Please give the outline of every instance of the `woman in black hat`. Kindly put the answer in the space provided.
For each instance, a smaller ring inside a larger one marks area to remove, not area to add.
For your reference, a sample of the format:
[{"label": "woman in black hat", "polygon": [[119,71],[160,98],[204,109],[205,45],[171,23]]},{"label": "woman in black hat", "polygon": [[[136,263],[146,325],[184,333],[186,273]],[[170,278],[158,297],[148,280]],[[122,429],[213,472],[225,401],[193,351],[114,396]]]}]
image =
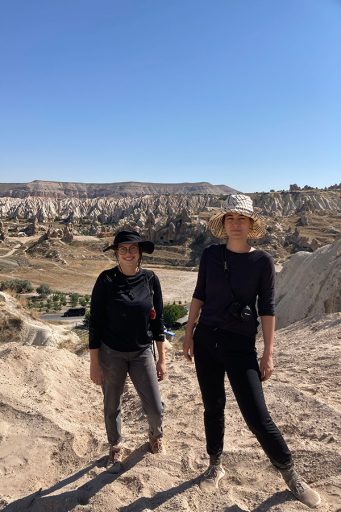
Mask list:
[{"label": "woman in black hat", "polygon": [[[201,259],[197,283],[191,304],[183,348],[185,357],[191,361],[194,354],[196,371],[204,405],[204,420],[207,452],[211,460],[199,486],[205,491],[214,491],[225,474],[222,464],[222,457],[224,437],[224,412],[226,400],[224,380],[226,374],[242,414],[249,428],[255,435],[272,464],[280,471],[286,483],[297,499],[312,508],[317,507],[320,502],[319,494],[308,486],[295,470],[291,453],[280,432],[270,416],[265,403],[261,382],[270,378],[273,371],[273,351],[275,324],[274,297],[275,274],[273,261],[270,255],[264,251],[255,249],[249,245],[248,240],[262,237],[265,233],[263,222],[254,211],[251,198],[241,194],[230,194],[225,202],[222,209],[212,216],[209,222],[209,229],[215,237],[223,240],[223,244],[215,244],[205,249]],[[261,319],[264,348],[262,356],[258,365],[255,343],[259,315]]]},{"label": "woman in black hat", "polygon": [[[150,241],[144,240],[136,231],[121,231],[115,235],[113,244],[104,250],[113,249],[118,263],[114,268],[102,272],[97,279],[92,293],[89,332],[90,364],[90,377],[94,383],[102,386],[104,397],[104,409],[105,423],[109,446],[108,469],[112,472],[120,471],[122,464],[121,405],[124,385],[128,373],[139,395],[149,423],[149,438],[150,448],[153,453],[163,453],[162,435],[163,409],[158,382],[164,378],[166,371],[164,344],[163,303],[159,279],[155,274],[140,267],[143,252],[150,254],[154,251],[154,244]],[[152,340],[156,341],[158,356],[156,367],[152,351]]]}]

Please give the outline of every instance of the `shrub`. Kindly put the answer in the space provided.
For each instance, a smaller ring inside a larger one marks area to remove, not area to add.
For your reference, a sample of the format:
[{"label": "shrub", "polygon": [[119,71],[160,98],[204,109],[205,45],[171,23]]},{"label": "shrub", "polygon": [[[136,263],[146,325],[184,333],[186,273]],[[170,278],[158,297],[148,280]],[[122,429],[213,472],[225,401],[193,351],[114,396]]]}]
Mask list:
[{"label": "shrub", "polygon": [[11,290],[17,293],[27,293],[32,291],[33,289],[31,282],[27,280],[14,279],[10,280],[0,281],[0,290]]},{"label": "shrub", "polygon": [[83,319],[83,326],[88,329],[89,327],[90,316],[90,312],[88,309],[88,312],[87,310]]},{"label": "shrub", "polygon": [[175,323],[178,319],[186,315],[187,311],[185,307],[181,305],[173,304],[169,304],[164,307],[164,319],[165,323],[171,325]]},{"label": "shrub", "polygon": [[0,338],[0,342],[11,341],[19,341],[20,337],[20,332],[23,326],[23,321],[20,317],[16,316],[10,316],[3,314],[0,310],[0,331],[2,335]]},{"label": "shrub", "polygon": [[36,288],[36,292],[43,297],[45,297],[51,293],[51,291],[50,286],[44,283],[42,284]]}]

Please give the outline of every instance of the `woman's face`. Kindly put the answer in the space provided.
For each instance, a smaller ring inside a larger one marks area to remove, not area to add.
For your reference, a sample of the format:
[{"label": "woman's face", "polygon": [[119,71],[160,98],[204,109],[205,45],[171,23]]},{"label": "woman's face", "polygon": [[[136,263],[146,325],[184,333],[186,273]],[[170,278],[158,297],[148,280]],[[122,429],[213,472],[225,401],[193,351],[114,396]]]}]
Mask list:
[{"label": "woman's face", "polygon": [[252,226],[253,221],[248,217],[244,215],[237,213],[231,213],[226,214],[224,218],[224,228],[227,235],[229,239],[234,240],[247,240],[249,232]]},{"label": "woman's face", "polygon": [[120,266],[128,268],[137,267],[140,258],[140,254],[139,247],[137,243],[121,243],[116,250],[116,255]]}]

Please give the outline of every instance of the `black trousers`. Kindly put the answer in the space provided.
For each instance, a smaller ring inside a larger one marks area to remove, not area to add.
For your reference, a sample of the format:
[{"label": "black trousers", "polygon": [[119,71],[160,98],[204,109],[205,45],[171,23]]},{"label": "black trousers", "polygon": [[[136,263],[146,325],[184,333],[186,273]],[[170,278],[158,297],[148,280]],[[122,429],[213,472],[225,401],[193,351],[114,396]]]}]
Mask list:
[{"label": "black trousers", "polygon": [[226,373],[241,412],[250,430],[254,434],[273,465],[280,469],[289,468],[292,464],[292,456],[279,430],[271,418],[266,406],[260,378],[260,374],[255,347],[255,339],[199,324],[194,332],[194,356],[198,381],[201,391],[204,407],[204,419],[207,448],[207,452],[210,456],[219,457],[223,450],[225,424],[224,423],[224,412],[226,401],[224,378]]}]

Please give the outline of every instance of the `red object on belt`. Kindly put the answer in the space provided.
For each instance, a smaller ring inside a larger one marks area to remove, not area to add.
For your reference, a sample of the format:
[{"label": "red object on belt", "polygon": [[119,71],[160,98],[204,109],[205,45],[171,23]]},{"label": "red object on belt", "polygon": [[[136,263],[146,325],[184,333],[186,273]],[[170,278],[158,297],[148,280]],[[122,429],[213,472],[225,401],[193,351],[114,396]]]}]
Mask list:
[{"label": "red object on belt", "polygon": [[156,312],[154,308],[155,307],[151,308],[150,313],[149,311],[149,316],[150,320],[154,320],[156,317]]}]

